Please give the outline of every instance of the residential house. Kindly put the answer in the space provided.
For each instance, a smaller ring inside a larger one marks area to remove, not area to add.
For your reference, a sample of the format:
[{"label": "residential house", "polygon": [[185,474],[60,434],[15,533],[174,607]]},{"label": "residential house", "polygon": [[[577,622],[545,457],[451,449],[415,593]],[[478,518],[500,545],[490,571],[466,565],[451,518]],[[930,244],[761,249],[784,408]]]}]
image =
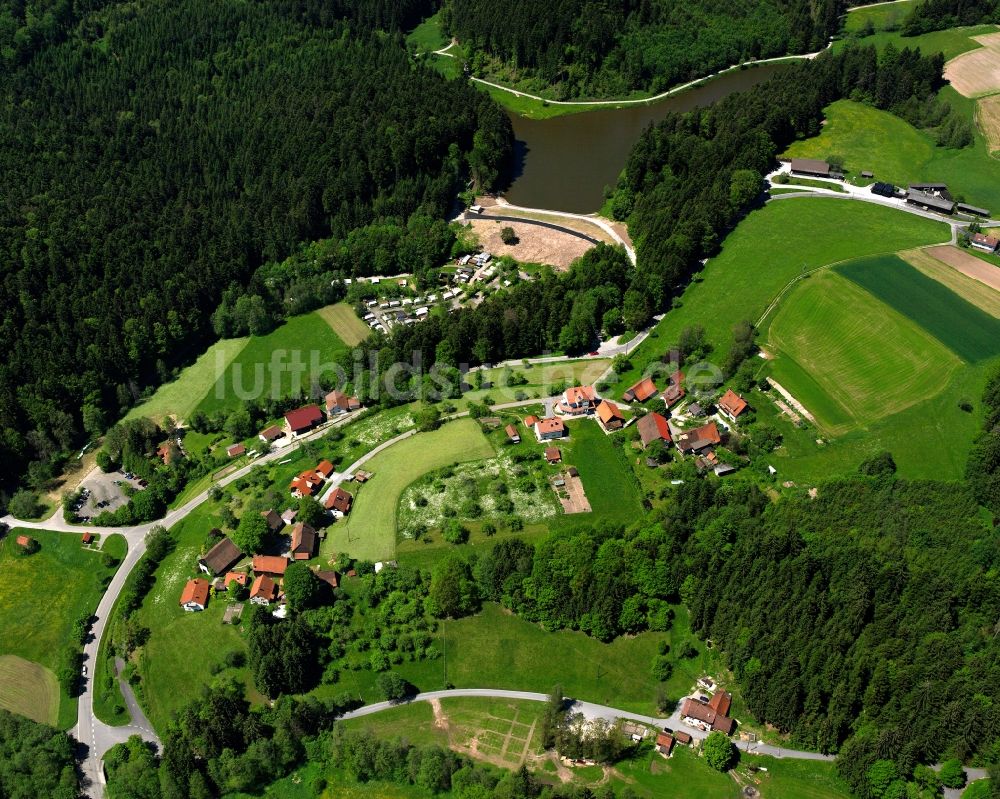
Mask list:
[{"label": "residential house", "polygon": [[727,735],[731,734],[735,723],[733,719],[704,703],[692,698],[687,698],[682,703],[680,713],[682,722],[707,732],[714,731],[720,731]]},{"label": "residential house", "polygon": [[528,429],[533,429],[539,420],[538,416],[532,415],[524,417],[523,422],[524,426]]},{"label": "residential house", "polygon": [[611,401],[604,399],[598,404],[596,410],[597,421],[605,432],[609,432],[620,430],[623,426],[625,421],[617,405]]},{"label": "residential house", "polygon": [[281,515],[281,520],[285,525],[289,525],[293,523],[298,511],[295,509],[286,509]]},{"label": "residential house", "polygon": [[228,588],[231,583],[234,582],[241,586],[246,586],[249,580],[248,573],[243,572],[228,571],[224,578],[224,587]]},{"label": "residential house", "polygon": [[555,464],[561,462],[562,458],[561,452],[558,447],[550,446],[544,450],[544,456],[549,464]]},{"label": "residential house", "polygon": [[592,386],[577,386],[567,389],[563,394],[559,406],[560,412],[569,415],[580,415],[592,413],[598,398]]},{"label": "residential house", "polygon": [[995,253],[1000,245],[1000,239],[992,236],[988,236],[981,233],[975,233],[970,238],[969,242],[972,247],[990,253]]},{"label": "residential house", "polygon": [[263,442],[269,444],[280,438],[284,437],[284,432],[281,427],[274,425],[266,428],[259,433],[258,437]]},{"label": "residential house", "polygon": [[312,558],[315,555],[317,535],[315,529],[304,523],[297,523],[292,527],[290,552],[292,560],[304,560]]},{"label": "residential house", "polygon": [[645,402],[657,393],[656,385],[651,378],[646,377],[630,387],[622,396],[623,402]]},{"label": "residential house", "polygon": [[306,496],[311,496],[322,486],[323,480],[323,476],[314,469],[309,469],[302,472],[294,478],[292,480],[289,487],[291,493],[294,497],[299,498]]},{"label": "residential house", "polygon": [[325,459],[319,462],[315,470],[315,473],[324,480],[328,480],[334,471],[333,464],[328,460]]},{"label": "residential house", "polygon": [[737,421],[738,417],[747,411],[749,407],[746,401],[739,395],[735,393],[732,389],[728,389],[723,396],[717,403],[717,407],[721,415],[733,423]]},{"label": "residential house", "polygon": [[300,436],[310,431],[323,420],[323,415],[318,405],[312,403],[286,413],[284,417],[293,436]]},{"label": "residential house", "polygon": [[664,391],[661,396],[665,404],[668,409],[677,404],[685,395],[685,390],[681,384],[670,384]]},{"label": "residential house", "polygon": [[700,427],[674,434],[673,438],[676,446],[682,454],[695,454],[721,443],[721,437],[714,421]]},{"label": "residential house", "polygon": [[228,447],[226,451],[229,458],[237,457],[246,453],[246,446],[242,443],[237,443]]},{"label": "residential house", "polygon": [[636,426],[644,449],[649,447],[655,441],[661,441],[667,444],[671,443],[672,439],[667,419],[662,415],[658,413],[649,413],[638,420]]},{"label": "residential house", "polygon": [[520,436],[513,424],[508,424],[505,429],[506,434],[509,442],[516,444],[521,442]]},{"label": "residential house", "polygon": [[673,732],[673,736],[676,742],[681,744],[688,745],[692,744],[692,739],[691,735],[683,731],[678,730]]},{"label": "residential house", "polygon": [[353,496],[338,486],[327,498],[324,504],[325,508],[330,511],[335,518],[342,518],[349,514],[353,501]]},{"label": "residential house", "polygon": [[562,438],[566,435],[566,427],[564,423],[561,419],[554,417],[548,417],[537,421],[534,427],[536,437],[539,442],[548,440],[552,440]]},{"label": "residential house", "polygon": [[261,514],[267,523],[269,530],[272,534],[279,532],[284,527],[285,523],[281,516],[274,510],[271,509],[270,510],[261,512]]},{"label": "residential house", "polygon": [[699,403],[695,402],[691,402],[687,407],[686,411],[687,415],[698,418],[703,417],[706,413]]},{"label": "residential house", "polygon": [[213,576],[217,576],[227,571],[243,557],[243,553],[231,539],[224,537],[208,551],[205,556],[199,559],[198,564],[200,571]]},{"label": "residential house", "polygon": [[269,575],[273,577],[279,577],[284,574],[290,561],[286,557],[278,556],[257,555],[253,557],[252,568],[255,574],[260,575]]},{"label": "residential house", "polygon": [[672,735],[666,732],[662,732],[657,735],[655,746],[657,752],[665,757],[669,757],[674,743],[674,739]]},{"label": "residential house", "polygon": [[253,581],[250,592],[250,603],[261,605],[266,605],[276,600],[278,596],[278,586],[271,577],[265,574],[261,574]]},{"label": "residential house", "polygon": [[179,604],[183,607],[185,611],[191,612],[202,611],[207,607],[210,589],[210,585],[207,580],[199,578],[188,580],[185,586],[180,597]]},{"label": "residential house", "polygon": [[330,588],[335,589],[339,587],[339,577],[335,571],[331,570],[321,570],[317,569],[313,571],[316,578],[328,584]]},{"label": "residential house", "polygon": [[333,416],[342,414],[357,410],[361,407],[360,401],[357,397],[349,396],[340,391],[335,390],[326,395],[325,400],[326,411],[329,416]]}]

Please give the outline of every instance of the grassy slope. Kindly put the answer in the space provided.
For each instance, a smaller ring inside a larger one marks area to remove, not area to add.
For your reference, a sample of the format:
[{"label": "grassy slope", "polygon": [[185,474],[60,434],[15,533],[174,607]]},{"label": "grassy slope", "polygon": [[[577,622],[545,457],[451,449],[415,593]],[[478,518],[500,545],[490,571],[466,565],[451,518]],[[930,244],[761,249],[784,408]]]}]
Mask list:
[{"label": "grassy slope", "polygon": [[[4,579],[4,590],[0,595],[0,626],[3,630],[0,654],[15,655],[34,662],[54,672],[64,646],[70,641],[73,622],[83,614],[96,610],[103,590],[103,581],[112,577],[115,570],[104,568],[100,553],[81,548],[79,535],[14,528],[0,542],[0,571]],[[58,704],[53,715],[62,729],[70,728],[76,720],[76,700],[60,691],[56,697]],[[16,536],[23,532],[36,539],[40,545],[40,551],[26,558],[16,554]],[[115,534],[105,541],[106,552],[120,558],[125,554],[124,538]]]},{"label": "grassy slope", "polygon": [[[317,312],[292,318],[265,336],[253,337],[199,402],[197,408],[207,413],[235,408],[241,403],[237,391],[246,392],[254,396],[265,394],[290,395],[296,388],[307,394],[314,365],[320,370],[346,351],[346,346]],[[303,369],[296,374],[287,366],[291,363],[301,364]]]},{"label": "grassy slope", "polygon": [[876,205],[833,198],[810,197],[779,200],[749,215],[725,240],[721,253],[711,260],[681,296],[682,307],[668,312],[649,338],[629,357],[636,368],[622,375],[611,396],[617,396],[640,377],[642,369],[674,345],[685,326],[702,325],[714,350],[709,360],[722,361],[729,345],[732,325],[743,319],[756,321],[787,284],[806,270],[865,255],[892,252],[905,248],[949,240],[946,225]]},{"label": "grassy slope", "polygon": [[369,328],[357,315],[354,310],[349,304],[342,302],[319,309],[315,312],[329,324],[334,333],[347,345],[351,347],[355,346],[364,340],[371,332]]},{"label": "grassy slope", "polygon": [[964,299],[996,318],[1000,318],[1000,293],[988,286],[963,274],[952,267],[943,263],[922,250],[914,250],[901,253],[901,257],[914,267],[929,277],[943,284]]},{"label": "grassy slope", "polygon": [[[66,728],[75,722],[75,716],[66,723],[59,725],[61,691],[57,678],[52,671],[38,663],[13,655],[5,654],[0,656],[0,709],[19,714],[40,723]],[[65,703],[72,707],[71,702]]]},{"label": "grassy slope", "polygon": [[[989,156],[985,140],[977,130],[974,145],[960,150],[937,147],[929,135],[892,114],[849,100],[841,100],[830,105],[826,111],[827,122],[819,136],[794,143],[785,153],[785,157],[807,157],[826,158],[836,155],[843,157],[848,174],[855,175],[864,170],[873,170],[877,179],[903,186],[920,181],[943,181],[968,201],[992,209],[1000,209],[1000,161]],[[974,102],[960,96],[949,87],[944,87],[941,95],[971,119],[974,114]]]},{"label": "grassy slope", "polygon": [[[587,419],[569,423],[570,439],[566,444],[559,444],[563,451],[563,464],[577,466],[593,513],[578,517],[581,522],[591,521],[598,516],[628,523],[638,517],[642,512],[637,484],[631,477],[630,467],[619,458],[613,443],[614,436],[607,436],[595,421]],[[617,438],[623,441],[623,434],[618,433]]]},{"label": "grassy slope", "polygon": [[406,36],[406,44],[417,53],[427,53],[444,48],[449,43],[449,39],[441,29],[440,11],[423,21]]},{"label": "grassy slope", "polygon": [[889,308],[871,294],[830,269],[801,282],[783,300],[769,328],[769,344],[778,356],[771,366],[772,375],[816,416],[830,434],[844,433],[857,424],[863,426],[940,391],[961,364],[959,359],[916,323]]},{"label": "grassy slope", "polygon": [[903,1],[889,4],[879,5],[851,10],[846,16],[844,24],[844,30],[849,33],[855,33],[864,29],[869,22],[875,31],[883,31],[891,27],[898,27],[909,13],[924,0],[901,0]]},{"label": "grassy slope", "polygon": [[445,424],[438,430],[403,441],[374,457],[364,468],[375,475],[368,483],[352,488],[355,498],[354,508],[347,519],[331,527],[323,551],[328,553],[347,552],[356,558],[377,560],[391,557],[395,554],[397,508],[400,495],[407,486],[426,472],[452,463],[476,460],[493,456],[494,451],[475,422],[469,418]]},{"label": "grassy slope", "polygon": [[898,50],[907,47],[911,49],[919,48],[924,53],[941,52],[947,61],[962,53],[981,47],[978,42],[973,41],[972,37],[997,31],[997,25],[981,25],[936,31],[914,37],[904,37],[898,32],[880,31],[870,36],[858,38],[848,37],[834,43],[834,50],[839,49],[854,41],[863,45],[874,45],[881,49],[891,42]]}]

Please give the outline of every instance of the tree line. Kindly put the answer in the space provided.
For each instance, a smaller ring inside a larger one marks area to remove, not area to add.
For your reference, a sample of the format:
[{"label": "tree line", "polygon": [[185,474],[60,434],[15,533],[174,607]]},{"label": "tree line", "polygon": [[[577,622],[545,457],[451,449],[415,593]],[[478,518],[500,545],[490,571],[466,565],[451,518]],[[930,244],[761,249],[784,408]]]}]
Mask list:
[{"label": "tree line", "polygon": [[526,0],[497,4],[482,0],[449,0],[442,13],[444,24],[470,53],[473,71],[490,70],[526,80],[535,88],[552,88],[558,100],[579,97],[620,97],[637,90],[656,92],[745,61],[820,50],[839,28],[844,4],[841,0],[736,0],[721,4],[715,0],[676,2],[669,0],[563,0],[542,4]]},{"label": "tree line", "polygon": [[54,799],[75,799],[79,794],[73,740],[59,730],[0,709],[0,795],[12,799],[35,799],[42,796]]},{"label": "tree line", "polygon": [[0,373],[0,482],[8,485],[26,472],[33,486],[45,484],[60,461],[87,437],[97,437],[147,390],[166,380],[219,334],[259,332],[280,317],[325,299],[338,270],[354,273],[352,261],[285,260],[307,241],[330,238],[363,265],[367,240],[353,231],[392,225],[409,230],[414,240],[426,238],[470,178],[486,190],[502,181],[513,142],[509,120],[489,98],[461,81],[449,81],[409,59],[400,34],[371,31],[369,24],[403,24],[425,8],[419,3],[268,4],[185,0],[179,3],[95,4],[62,35],[0,71],[0,161],[4,178],[0,202],[0,247],[5,255],[0,275],[0,342],[6,355]]},{"label": "tree line", "polygon": [[904,20],[901,31],[904,36],[916,36],[932,31],[955,27],[1000,22],[1000,4],[994,0],[928,0],[924,3],[916,4],[912,11]]}]

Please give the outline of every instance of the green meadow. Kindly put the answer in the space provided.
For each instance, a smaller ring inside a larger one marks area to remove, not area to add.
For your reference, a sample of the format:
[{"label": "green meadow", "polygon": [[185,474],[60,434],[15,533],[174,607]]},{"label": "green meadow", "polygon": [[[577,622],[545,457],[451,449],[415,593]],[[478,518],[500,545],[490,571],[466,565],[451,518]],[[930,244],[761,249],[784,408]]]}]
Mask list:
[{"label": "green meadow", "polygon": [[[946,61],[964,53],[982,46],[971,37],[997,32],[997,25],[982,25],[954,28],[931,32],[913,37],[904,37],[899,31],[878,31],[868,36],[850,35],[833,43],[836,50],[855,42],[862,45],[873,45],[881,49],[890,43],[899,50],[907,47],[914,49],[918,48],[924,53],[942,52]],[[867,9],[869,13],[873,10]]]}]

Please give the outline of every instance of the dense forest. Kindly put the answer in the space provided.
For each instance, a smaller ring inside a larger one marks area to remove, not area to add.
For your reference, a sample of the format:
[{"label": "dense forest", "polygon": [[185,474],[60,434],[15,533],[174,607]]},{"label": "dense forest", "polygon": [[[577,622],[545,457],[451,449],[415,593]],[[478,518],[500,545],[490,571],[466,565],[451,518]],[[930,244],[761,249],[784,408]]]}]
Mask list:
[{"label": "dense forest", "polygon": [[63,732],[0,709],[0,795],[6,799],[37,799],[42,796],[51,799],[74,799],[79,795],[75,761],[73,740]]},{"label": "dense forest", "polygon": [[995,0],[928,0],[923,3],[917,4],[902,26],[903,36],[915,36],[932,31],[961,26],[1000,22],[1000,4]]},{"label": "dense forest", "polygon": [[[21,3],[6,3],[0,37],[6,65],[0,72],[0,161],[3,165],[0,198],[0,343],[6,355],[0,370],[0,475],[6,483],[29,465],[32,484],[43,484],[59,456],[102,430],[146,388],[169,378],[178,364],[203,349],[213,336],[212,315],[221,303],[232,309],[217,318],[220,329],[251,328],[264,317],[303,309],[288,292],[323,299],[331,281],[328,263],[302,259],[275,270],[305,240],[348,241],[354,231],[374,224],[399,225],[417,237],[445,214],[470,175],[487,189],[502,178],[513,143],[509,120],[489,98],[460,81],[449,82],[409,60],[399,34],[371,32],[365,24],[407,24],[427,9],[419,3],[251,3],[153,2],[55,8],[40,19]],[[356,21],[338,21],[341,11]]]},{"label": "dense forest", "polygon": [[491,58],[514,77],[531,79],[556,91],[559,100],[585,96],[620,97],[636,90],[657,92],[744,61],[821,50],[839,27],[842,0],[726,0],[559,0],[547,4],[524,0],[497,4],[486,0],[452,0],[444,5],[444,23],[470,53],[474,71],[488,66]]}]

